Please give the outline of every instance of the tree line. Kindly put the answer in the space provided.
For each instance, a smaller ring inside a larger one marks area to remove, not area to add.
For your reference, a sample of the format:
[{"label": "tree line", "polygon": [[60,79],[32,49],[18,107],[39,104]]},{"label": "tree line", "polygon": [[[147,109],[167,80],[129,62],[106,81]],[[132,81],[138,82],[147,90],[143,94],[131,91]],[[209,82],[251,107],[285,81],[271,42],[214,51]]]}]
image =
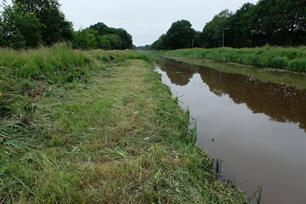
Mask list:
[{"label": "tree line", "polygon": [[49,46],[59,42],[70,42],[74,48],[85,49],[101,48],[102,49],[129,49],[133,47],[132,37],[126,30],[122,29],[111,28],[102,23],[98,23],[82,30],[74,31],[72,23],[66,20],[65,16],[61,10],[58,0],[13,0],[11,5],[5,4],[1,5],[2,9],[0,17],[0,47],[10,47],[16,49],[31,48],[35,48],[42,45]]},{"label": "tree line", "polygon": [[151,49],[173,49],[199,47],[209,48],[225,46],[230,47],[252,47],[263,46],[267,44],[281,46],[291,46],[306,45],[306,0],[261,0],[256,4],[246,3],[239,9],[235,13],[225,10],[218,14],[209,22],[205,26],[202,32],[198,32],[193,29],[191,23],[185,20],[174,22],[169,30],[151,45]]},{"label": "tree line", "polygon": [[88,49],[94,49],[92,48],[99,49],[111,50],[114,49],[129,49],[133,48],[132,36],[125,30],[120,28],[119,29],[113,28],[107,26],[103,23],[98,23],[94,25],[93,25],[88,28],[78,31],[74,33],[73,42],[73,47],[75,48]]}]

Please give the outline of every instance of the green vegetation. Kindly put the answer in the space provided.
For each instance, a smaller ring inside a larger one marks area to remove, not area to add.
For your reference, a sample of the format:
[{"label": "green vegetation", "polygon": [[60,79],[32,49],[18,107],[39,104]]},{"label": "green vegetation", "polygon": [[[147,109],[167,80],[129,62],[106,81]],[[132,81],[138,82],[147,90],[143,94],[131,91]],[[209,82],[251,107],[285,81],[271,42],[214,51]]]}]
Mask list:
[{"label": "green vegetation", "polygon": [[131,49],[133,46],[132,39],[131,35],[127,33],[128,32],[123,29],[119,29],[111,28],[102,23],[98,23],[94,25],[93,25],[88,28],[79,31],[74,33],[73,43],[73,47],[75,48],[86,49],[99,49],[110,50],[117,49],[115,50],[126,49]]},{"label": "green vegetation", "polygon": [[[291,46],[306,45],[306,25],[305,27],[306,11],[305,2],[301,0],[260,0],[256,5],[249,3],[245,4],[233,14],[227,10],[225,10],[216,15],[212,20],[205,25],[202,32],[197,32],[191,28],[191,24],[187,21],[180,21],[173,23],[173,24],[166,34],[162,35],[159,39],[152,44],[151,49],[160,50],[168,49],[189,48],[197,47],[210,48],[225,46],[230,47],[257,47],[266,45],[266,44],[282,46]],[[180,43],[181,39],[185,39],[183,41],[189,43]],[[185,22],[185,29],[183,26],[183,22]],[[188,35],[186,33],[194,33]],[[177,44],[173,44],[176,40]],[[181,28],[177,25],[182,25]]]},{"label": "green vegetation", "polygon": [[1,202],[10,203],[245,203],[245,197],[235,186],[221,183],[214,172],[212,160],[194,146],[194,136],[188,128],[189,119],[187,114],[183,113],[178,106],[176,100],[171,98],[169,90],[161,84],[159,75],[153,71],[147,57],[139,53],[130,51],[75,51],[61,45],[55,47],[24,51],[0,50],[0,118],[0,194]]},{"label": "green vegetation", "polygon": [[156,41],[151,45],[152,49],[161,50],[165,49],[169,49],[188,48],[198,46],[199,44],[197,39],[199,38],[200,34],[195,31],[192,27],[191,23],[190,22],[185,20],[174,22],[171,27],[167,32],[167,33],[163,35]]},{"label": "green vegetation", "polygon": [[64,14],[59,10],[60,5],[57,0],[34,0],[30,1],[24,0],[13,0],[13,4],[4,6],[4,10],[0,16],[0,47],[10,47],[19,49],[29,47],[36,47],[42,44],[49,46],[57,42],[72,40],[72,23],[66,20]]},{"label": "green vegetation", "polygon": [[49,46],[59,42],[71,42],[74,48],[81,49],[103,49],[108,50],[116,49],[118,50],[129,49],[133,48],[132,37],[126,30],[111,28],[102,23],[98,23],[87,28],[86,29],[74,32],[72,27],[72,23],[66,20],[64,15],[60,10],[60,5],[58,0],[35,0],[31,1],[25,0],[13,0],[11,5],[4,5],[3,11],[0,16],[0,47],[8,47],[16,49],[32,48],[36,48],[41,45],[45,45]]},{"label": "green vegetation", "polygon": [[[177,103],[177,99],[171,98],[170,92],[160,81],[160,76],[153,71],[151,60],[156,57],[137,52],[127,51],[102,51],[96,49],[113,50],[133,49],[132,36],[124,29],[111,28],[103,23],[98,23],[78,31],[73,31],[72,23],[66,20],[58,0],[13,0],[9,6],[5,1],[0,17],[0,91],[0,203],[247,203],[246,198],[236,185],[229,182],[224,183],[219,180],[212,159],[195,146],[196,132],[190,129],[189,114],[182,112]],[[226,10],[220,13],[199,32],[193,29],[191,23],[185,20],[175,22],[168,31],[150,46],[139,47],[139,49],[169,50],[174,49],[200,47],[210,48],[225,45],[235,47],[253,47],[266,44],[277,45],[305,45],[305,7],[300,0],[260,0],[256,5],[246,4],[234,14]],[[306,88],[305,75],[288,72],[283,72],[277,75],[264,69],[256,69],[223,63],[228,62],[267,68],[306,72],[306,48],[276,48],[267,46],[262,48],[244,49],[225,48],[221,49],[189,49],[159,52],[161,55],[182,61],[206,66],[223,71],[243,74],[264,80]],[[300,77],[292,80],[291,74]],[[222,63],[217,63],[208,60],[214,60]]]},{"label": "green vegetation", "polygon": [[299,72],[306,72],[306,47],[292,48],[264,47],[260,48],[246,48],[242,49],[228,48],[204,49],[186,49],[163,52],[161,52],[165,55],[169,56],[190,58],[199,59],[208,59],[217,61],[222,62],[227,62],[253,66],[287,70]]},{"label": "green vegetation", "polygon": [[[277,1],[273,0],[260,0],[256,5],[249,3],[245,4],[233,14],[227,10],[223,11],[214,17],[204,28],[201,37],[201,46],[206,48],[219,47],[223,45],[230,47],[254,47],[263,46],[267,44],[282,46],[289,46],[306,45],[305,36],[306,35],[305,22],[306,15],[305,8],[305,3],[299,0],[281,0]],[[223,34],[224,36],[224,42],[223,39]]]}]

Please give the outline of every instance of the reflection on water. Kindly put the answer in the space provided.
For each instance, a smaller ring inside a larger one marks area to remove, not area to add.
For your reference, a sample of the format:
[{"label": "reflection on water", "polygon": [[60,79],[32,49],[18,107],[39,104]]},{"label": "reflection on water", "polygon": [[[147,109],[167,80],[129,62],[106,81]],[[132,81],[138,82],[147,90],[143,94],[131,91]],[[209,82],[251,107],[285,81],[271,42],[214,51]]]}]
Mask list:
[{"label": "reflection on water", "polygon": [[168,60],[163,62],[158,70],[162,75],[163,82],[170,87],[173,94],[180,97],[182,107],[189,109],[193,117],[197,118],[198,128],[198,145],[209,152],[213,157],[222,157],[224,172],[228,177],[237,181],[243,189],[250,193],[255,192],[257,185],[262,185],[264,203],[295,203],[299,204],[306,203],[306,91],[295,89],[291,87],[269,83],[263,83],[257,80],[242,75],[223,73],[210,69]]},{"label": "reflection on water", "polygon": [[299,90],[283,85],[283,86],[271,83],[264,83],[242,75],[218,72],[211,69],[205,69],[185,63],[180,63],[168,60],[164,62],[162,68],[167,74],[173,84],[182,86],[187,85],[195,73],[199,73],[202,79],[209,87],[210,91],[220,96],[226,94],[237,104],[245,103],[253,113],[263,113],[269,116],[273,120],[280,122],[290,122],[297,123],[306,131],[306,90]]}]

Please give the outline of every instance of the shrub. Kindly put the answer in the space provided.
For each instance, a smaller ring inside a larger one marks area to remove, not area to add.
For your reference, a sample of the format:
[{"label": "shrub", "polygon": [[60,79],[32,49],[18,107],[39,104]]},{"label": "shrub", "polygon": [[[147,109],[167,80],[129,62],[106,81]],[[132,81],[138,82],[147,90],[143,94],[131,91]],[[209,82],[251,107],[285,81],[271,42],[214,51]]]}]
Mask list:
[{"label": "shrub", "polygon": [[275,57],[271,60],[270,65],[272,68],[283,69],[287,67],[288,65],[288,59],[285,57]]},{"label": "shrub", "polygon": [[306,72],[306,59],[295,59],[297,60],[292,60],[289,65],[289,69],[293,70],[294,71],[302,72]]}]

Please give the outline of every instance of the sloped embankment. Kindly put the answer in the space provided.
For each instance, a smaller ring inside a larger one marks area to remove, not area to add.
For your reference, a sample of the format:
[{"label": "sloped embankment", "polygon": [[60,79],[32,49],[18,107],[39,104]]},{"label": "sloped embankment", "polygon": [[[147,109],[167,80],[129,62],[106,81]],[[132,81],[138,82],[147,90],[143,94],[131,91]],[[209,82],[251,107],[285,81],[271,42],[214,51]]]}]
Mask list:
[{"label": "sloped embankment", "polygon": [[[20,59],[16,56],[16,61],[27,69],[29,60],[37,70],[37,74],[33,75],[10,74],[11,86],[1,86],[1,108],[5,107],[1,118],[0,135],[0,193],[1,201],[7,202],[66,203],[243,203],[245,199],[243,194],[234,186],[222,184],[217,178],[213,171],[211,159],[194,146],[192,135],[188,129],[188,115],[180,110],[175,100],[171,98],[169,91],[161,83],[158,74],[154,73],[150,64],[145,61],[146,57],[134,52],[84,52],[65,50],[72,56],[77,55],[75,63],[59,62],[58,72],[50,71],[51,77],[45,72],[45,60],[38,66],[39,59],[45,57],[36,51],[37,59]],[[31,86],[25,92],[20,83],[28,80]],[[1,67],[13,66],[2,62]],[[5,67],[2,75],[9,75]],[[53,62],[55,63],[61,59],[61,54]],[[21,69],[16,65],[15,74]],[[45,50],[47,56],[51,50]],[[72,60],[68,57],[61,60]],[[38,92],[37,87],[43,87]],[[7,102],[13,100],[13,104]]]}]

